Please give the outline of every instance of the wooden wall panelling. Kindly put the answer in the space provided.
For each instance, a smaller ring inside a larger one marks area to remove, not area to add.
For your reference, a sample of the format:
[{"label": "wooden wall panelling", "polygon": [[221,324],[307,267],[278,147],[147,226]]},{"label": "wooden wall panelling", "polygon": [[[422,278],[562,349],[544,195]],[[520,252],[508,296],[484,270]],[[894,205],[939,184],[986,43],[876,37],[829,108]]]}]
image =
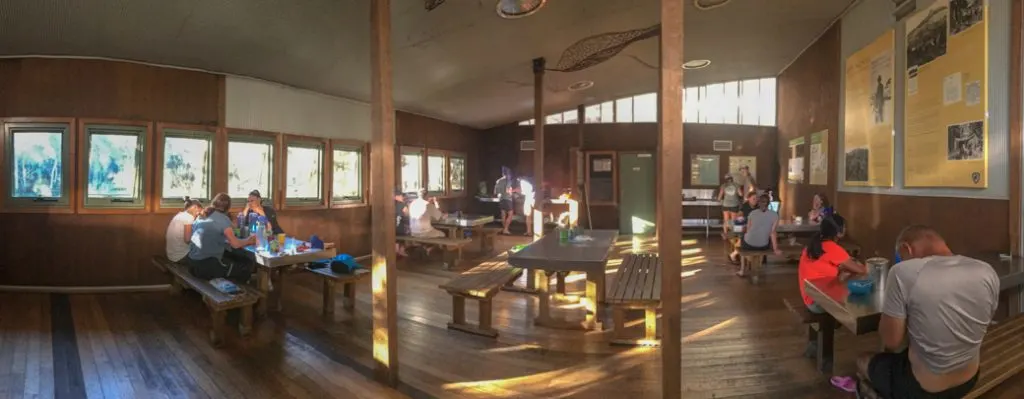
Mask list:
[{"label": "wooden wall panelling", "polygon": [[210,133],[213,145],[211,157],[213,162],[209,197],[204,200],[204,206],[208,206],[213,197],[217,194],[216,187],[226,186],[226,162],[223,171],[219,166],[217,156],[220,152],[227,153],[221,147],[220,133],[223,130],[212,126],[190,125],[157,122],[153,136],[155,139],[150,148],[154,151],[153,160],[153,175],[154,181],[153,190],[150,196],[151,209],[156,213],[176,213],[182,210],[180,204],[166,207],[162,206],[163,184],[164,157],[165,145],[165,129],[172,129]]},{"label": "wooden wall panelling", "polygon": [[[0,213],[54,213],[67,214],[74,213],[76,209],[76,193],[78,189],[74,172],[77,166],[77,158],[78,126],[74,118],[44,117],[11,117],[9,118],[0,118],[0,144],[0,170],[3,174],[0,178]],[[66,124],[68,128],[68,146],[64,149],[67,153],[63,160],[70,164],[68,169],[73,172],[62,176],[63,184],[68,185],[67,193],[70,197],[68,206],[54,207],[27,207],[11,208],[5,203],[11,190],[11,171],[6,162],[7,150],[6,146],[10,140],[10,124],[29,123]]]},{"label": "wooden wall panelling", "polygon": [[[324,209],[329,207],[330,202],[328,184],[330,183],[328,170],[330,158],[328,140],[326,139],[288,134],[282,134],[279,142],[281,148],[279,151],[281,162],[279,177],[280,189],[281,195],[278,201],[281,205],[278,209],[305,210]],[[288,189],[287,176],[287,170],[288,154],[287,147],[292,144],[301,145],[317,145],[321,150],[321,165],[320,182],[321,186],[320,195],[320,201],[315,204],[288,204],[286,200],[286,193]]]},{"label": "wooden wall panelling", "polygon": [[[77,186],[77,213],[82,214],[144,214],[149,213],[153,210],[151,200],[154,194],[155,167],[154,163],[155,143],[153,131],[153,123],[146,121],[108,119],[80,118],[78,122],[78,141]],[[86,208],[85,204],[88,193],[88,175],[89,167],[88,150],[89,142],[86,129],[87,125],[113,125],[139,127],[144,129],[142,136],[144,141],[143,148],[143,158],[141,162],[143,179],[143,207],[136,209],[112,208],[105,209],[93,208]]]},{"label": "wooden wall panelling", "polygon": [[[448,196],[440,205],[449,210],[457,209],[468,212],[477,212],[481,209],[474,197],[479,182],[487,177],[481,175],[483,154],[491,154],[487,151],[481,151],[481,132],[475,129],[470,128],[419,115],[398,111],[396,115],[396,144],[400,146],[419,147],[431,150],[440,150],[452,153],[457,153],[466,155],[465,178],[466,191],[461,195]],[[424,171],[426,171],[426,155],[424,155]],[[400,184],[400,168],[396,178]],[[493,184],[493,180],[489,180],[489,189]],[[518,151],[518,143],[514,149]],[[400,162],[396,158],[396,165]]]},{"label": "wooden wall panelling", "polygon": [[[840,53],[840,23],[837,22],[803,53],[785,70],[778,76],[778,119],[777,167],[781,172],[778,177],[778,194],[781,199],[781,216],[787,218],[803,215],[809,210],[813,195],[823,191],[831,200],[836,198],[836,155],[840,106],[840,81],[842,65]],[[806,155],[811,133],[828,129],[829,135],[829,165],[828,182],[826,186],[809,186],[809,156],[804,156],[804,184],[791,184],[786,181],[786,171],[790,157],[788,144],[791,139],[803,137],[808,144],[804,144]],[[758,184],[765,184],[759,179]]]}]

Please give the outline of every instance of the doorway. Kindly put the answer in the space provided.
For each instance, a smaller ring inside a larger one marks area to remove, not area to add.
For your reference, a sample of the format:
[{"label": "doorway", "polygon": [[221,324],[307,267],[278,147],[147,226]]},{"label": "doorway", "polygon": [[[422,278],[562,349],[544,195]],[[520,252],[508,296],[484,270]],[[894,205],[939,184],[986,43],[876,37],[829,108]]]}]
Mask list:
[{"label": "doorway", "polygon": [[619,224],[621,234],[651,235],[655,233],[656,201],[655,195],[656,175],[656,163],[653,153],[621,153],[619,157]]}]

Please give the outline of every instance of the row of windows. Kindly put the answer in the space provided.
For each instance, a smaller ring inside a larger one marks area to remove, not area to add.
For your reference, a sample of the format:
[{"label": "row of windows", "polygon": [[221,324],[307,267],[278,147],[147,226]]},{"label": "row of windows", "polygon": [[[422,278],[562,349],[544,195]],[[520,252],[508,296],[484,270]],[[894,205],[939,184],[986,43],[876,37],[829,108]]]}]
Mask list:
[{"label": "row of windows", "polygon": [[[150,175],[156,178],[153,208],[177,208],[185,196],[208,201],[216,191],[226,191],[240,207],[251,190],[258,190],[270,200],[280,188],[284,207],[309,207],[340,206],[365,203],[367,194],[367,147],[365,143],[258,132],[228,131],[202,127],[157,124],[155,144],[149,123],[89,121],[91,120],[55,119],[4,123],[3,157],[9,184],[3,197],[7,210],[71,209],[76,153],[78,157],[78,207],[85,210],[98,209],[149,210]],[[419,170],[418,182],[428,181],[433,194],[458,195],[464,192],[466,159],[463,154],[431,151]],[[403,188],[411,177],[403,167]],[[149,170],[155,164],[156,174]]]},{"label": "row of windows", "polygon": [[[746,125],[775,126],[776,121],[776,78],[764,78],[713,84],[688,88],[683,91],[684,122],[691,123],[737,124]],[[647,93],[585,107],[585,123],[650,123],[657,122],[657,93]],[[549,115],[545,119],[545,125],[579,123],[579,111],[575,109]],[[519,125],[534,125],[534,119],[519,122]]]}]

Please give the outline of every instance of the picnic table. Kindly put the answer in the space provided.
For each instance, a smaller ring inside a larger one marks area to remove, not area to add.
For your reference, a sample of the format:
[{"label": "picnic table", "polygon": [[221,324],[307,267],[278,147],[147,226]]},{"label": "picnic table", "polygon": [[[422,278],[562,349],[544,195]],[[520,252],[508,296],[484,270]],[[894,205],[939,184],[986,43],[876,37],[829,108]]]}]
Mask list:
[{"label": "picnic table", "polygon": [[[527,269],[528,276],[538,282],[537,293],[540,300],[539,313],[535,321],[537,325],[557,328],[574,329],[599,329],[600,325],[597,321],[597,303],[605,303],[605,268],[610,250],[618,237],[618,230],[584,230],[582,235],[591,239],[561,242],[558,234],[548,234],[517,252],[510,255],[507,262],[513,266]],[[563,320],[554,320],[550,314],[551,291],[549,282],[551,274],[569,272],[586,272],[586,295],[585,299],[586,317],[582,324],[569,323]]]},{"label": "picnic table", "polygon": [[[245,252],[254,259],[256,265],[257,281],[257,289],[263,293],[263,297],[257,304],[256,309],[257,316],[265,316],[269,306],[273,305],[274,310],[281,310],[281,299],[284,289],[283,272],[290,267],[335,257],[337,253],[335,248],[317,249],[308,249],[299,253],[295,249],[305,243],[308,248],[308,242],[291,237],[287,237],[283,249],[275,254],[256,246],[245,246]],[[271,280],[273,280],[275,295],[270,296],[270,288]]]},{"label": "picnic table", "polygon": [[[825,338],[820,342],[818,365],[822,372],[830,372],[834,352],[832,344],[835,326],[833,323],[838,323],[858,336],[877,331],[884,302],[884,281],[876,281],[875,288],[871,294],[863,295],[849,295],[846,283],[835,277],[805,280],[805,291],[814,301],[832,317],[826,319],[819,327],[824,332]],[[988,263],[997,273],[1000,279],[1000,291],[1008,295],[1009,315],[1013,316],[1020,313],[1021,287],[1024,283],[1024,258],[1001,259],[997,254],[980,254],[978,255],[965,255]]]}]

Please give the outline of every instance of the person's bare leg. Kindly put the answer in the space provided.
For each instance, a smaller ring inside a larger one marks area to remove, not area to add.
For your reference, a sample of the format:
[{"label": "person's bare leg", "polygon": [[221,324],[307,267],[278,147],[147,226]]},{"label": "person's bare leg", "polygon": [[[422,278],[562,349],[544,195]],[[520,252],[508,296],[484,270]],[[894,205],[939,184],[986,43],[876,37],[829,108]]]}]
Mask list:
[{"label": "person's bare leg", "polygon": [[533,234],[533,219],[532,210],[524,210],[524,214],[526,221],[526,231],[525,235],[528,236],[532,236]]},{"label": "person's bare leg", "polygon": [[727,211],[723,211],[722,231],[722,237],[727,238],[732,219],[732,212]]},{"label": "person's bare leg", "polygon": [[858,375],[864,379],[869,380],[869,376],[868,371],[871,359],[876,354],[872,353],[861,353],[857,358],[856,363]]}]

